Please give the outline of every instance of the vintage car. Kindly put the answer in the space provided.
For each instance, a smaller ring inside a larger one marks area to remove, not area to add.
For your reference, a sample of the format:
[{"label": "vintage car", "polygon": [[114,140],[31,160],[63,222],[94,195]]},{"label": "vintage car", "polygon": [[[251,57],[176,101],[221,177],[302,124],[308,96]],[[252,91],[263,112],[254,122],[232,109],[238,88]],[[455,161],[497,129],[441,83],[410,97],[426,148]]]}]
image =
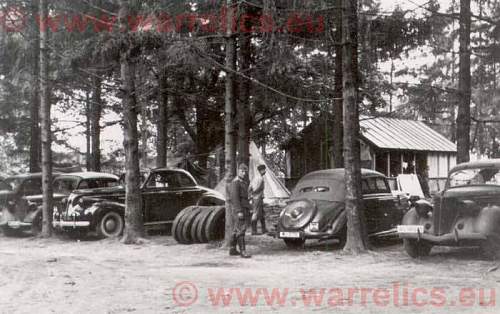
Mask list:
[{"label": "vintage car", "polygon": [[[345,185],[344,176],[345,172],[343,168],[315,171],[301,178],[292,192],[290,201],[281,212],[274,236],[284,240],[287,246],[291,248],[302,247],[307,239],[314,239],[323,240],[335,238],[339,240],[342,247],[346,239],[347,221],[345,209]],[[404,213],[404,205],[401,200],[392,195],[387,179],[384,175],[378,172],[362,168],[362,181],[363,203],[366,215],[367,229],[369,236],[396,236],[396,228]]]},{"label": "vintage car", "polygon": [[479,246],[487,257],[497,258],[500,253],[500,159],[494,159],[460,164],[450,170],[444,190],[435,195],[432,203],[424,200],[417,201],[411,210],[407,212],[398,228],[399,237],[403,239],[406,252],[412,257],[424,256],[429,254],[432,246]]},{"label": "vintage car", "polygon": [[[5,235],[12,235],[18,232],[31,229],[34,233],[38,233],[41,229],[42,216],[41,211],[41,207],[43,198],[42,193],[42,175],[38,173],[13,176],[2,181],[8,188],[2,192],[0,189],[0,206],[2,206],[2,217],[0,221],[0,225]],[[87,189],[109,187],[115,186],[119,184],[117,176],[111,174],[94,172],[78,172],[67,174],[55,174],[53,182],[53,198],[55,207],[59,203],[74,190],[81,189]]]},{"label": "vintage car", "polygon": [[[152,170],[141,187],[143,217],[146,227],[155,229],[169,227],[178,213],[186,207],[194,205],[204,205],[211,206],[224,204],[224,197],[216,191],[198,185],[195,179],[186,171],[179,169],[171,169],[161,168]],[[65,204],[61,204],[54,213],[53,224],[55,228],[80,233],[93,233],[100,237],[115,237],[121,235],[124,229],[125,201],[125,187],[121,187],[74,191],[68,198]]]}]

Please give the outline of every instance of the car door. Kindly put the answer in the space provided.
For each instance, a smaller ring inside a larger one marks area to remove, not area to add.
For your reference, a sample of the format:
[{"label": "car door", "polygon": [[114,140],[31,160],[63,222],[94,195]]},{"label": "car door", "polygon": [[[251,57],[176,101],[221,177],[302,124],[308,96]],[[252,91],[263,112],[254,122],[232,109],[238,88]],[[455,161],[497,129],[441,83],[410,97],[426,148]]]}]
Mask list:
[{"label": "car door", "polygon": [[168,223],[173,221],[180,205],[179,202],[179,192],[177,189],[178,184],[175,177],[175,172],[165,170],[151,173],[143,188],[143,201],[144,206],[143,210],[146,224],[157,224]]},{"label": "car door", "polygon": [[384,231],[394,228],[399,221],[400,216],[395,205],[395,199],[392,195],[386,179],[382,177],[369,177],[362,180],[363,202],[368,231],[368,234]]}]

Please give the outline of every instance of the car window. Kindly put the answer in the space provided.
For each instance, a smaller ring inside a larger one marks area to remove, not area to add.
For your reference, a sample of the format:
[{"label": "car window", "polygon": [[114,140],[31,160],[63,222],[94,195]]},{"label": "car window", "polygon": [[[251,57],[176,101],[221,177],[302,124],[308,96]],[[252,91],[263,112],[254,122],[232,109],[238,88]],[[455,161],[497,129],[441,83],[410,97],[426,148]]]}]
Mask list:
[{"label": "car window", "polygon": [[11,186],[3,181],[0,181],[0,191],[4,191],[7,190],[7,191],[11,190]]},{"label": "car window", "polygon": [[386,179],[378,177],[373,177],[375,178],[367,178],[362,180],[362,193],[365,194],[388,193],[390,193],[390,189]]},{"label": "car window", "polygon": [[53,189],[54,189],[54,193],[68,194],[75,190],[77,185],[77,179],[75,178],[59,178],[54,180]]},{"label": "car window", "polygon": [[42,194],[42,190],[41,186],[42,184],[41,179],[29,179],[24,182],[23,187],[23,195],[26,196],[37,195]]},{"label": "car window", "polygon": [[151,175],[149,180],[147,184],[147,187],[167,188],[172,188],[179,187],[179,184],[177,178],[176,173],[170,172],[158,172]]},{"label": "car window", "polygon": [[183,173],[177,173],[177,179],[180,187],[185,187],[194,186],[195,184],[191,178],[185,174]]},{"label": "car window", "polygon": [[117,180],[109,178],[98,178],[100,179],[95,179],[95,185],[99,188],[114,187],[119,185],[119,183]]},{"label": "car window", "polygon": [[475,168],[471,169],[467,169],[456,171],[450,174],[448,182],[448,186],[451,187],[463,186],[472,185],[500,185],[500,169],[494,168]]}]

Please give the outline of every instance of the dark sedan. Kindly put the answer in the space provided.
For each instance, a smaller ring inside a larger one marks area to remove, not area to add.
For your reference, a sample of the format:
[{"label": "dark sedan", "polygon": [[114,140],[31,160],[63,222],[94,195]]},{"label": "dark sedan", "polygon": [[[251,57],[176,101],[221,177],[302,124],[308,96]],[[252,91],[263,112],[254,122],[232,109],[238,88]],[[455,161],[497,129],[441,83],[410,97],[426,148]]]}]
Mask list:
[{"label": "dark sedan", "polygon": [[[172,223],[176,216],[183,208],[193,205],[224,205],[224,198],[218,192],[198,185],[195,179],[186,171],[179,169],[161,169],[152,170],[141,188],[142,209],[145,226],[151,228],[164,228]],[[125,201],[125,187],[121,187],[76,191],[69,196],[66,204],[58,208],[54,215],[54,227],[68,231],[89,232],[94,233],[101,237],[115,237],[121,235],[124,229]]]},{"label": "dark sedan", "polygon": [[[2,216],[0,220],[0,225],[6,235],[13,235],[20,231],[31,229],[34,233],[38,233],[41,229],[42,218],[41,207],[43,198],[42,193],[42,175],[39,173],[32,173],[13,176],[2,181],[4,189],[0,189],[0,208],[2,208]],[[83,189],[109,187],[118,185],[118,177],[112,174],[93,172],[78,172],[69,174],[55,174],[53,184],[53,194],[54,206],[58,204],[74,190]]]},{"label": "dark sedan", "polygon": [[450,170],[445,188],[433,198],[433,204],[423,200],[416,202],[415,206],[405,215],[401,226],[398,227],[398,232],[403,239],[406,252],[413,257],[429,255],[432,246],[479,246],[486,257],[495,258],[500,257],[500,159],[492,159],[465,163],[458,165]]},{"label": "dark sedan", "polygon": [[[338,239],[342,246],[346,239],[347,221],[345,209],[345,192],[344,169],[330,169],[310,173],[301,178],[292,192],[291,200],[281,212],[277,226],[276,236],[284,240],[287,246],[293,248],[302,247],[307,239],[316,239],[320,240],[331,239]],[[404,206],[397,197],[393,196],[386,178],[383,174],[362,168],[363,205],[365,212],[368,232],[369,236],[391,236],[396,234],[395,228],[400,221],[404,213]]]}]

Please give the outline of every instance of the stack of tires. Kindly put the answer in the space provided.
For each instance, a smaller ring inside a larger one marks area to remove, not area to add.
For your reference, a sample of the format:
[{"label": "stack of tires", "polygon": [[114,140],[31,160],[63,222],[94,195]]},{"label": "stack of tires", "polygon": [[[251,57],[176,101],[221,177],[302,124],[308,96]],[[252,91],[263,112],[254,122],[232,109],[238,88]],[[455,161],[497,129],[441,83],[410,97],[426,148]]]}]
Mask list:
[{"label": "stack of tires", "polygon": [[212,241],[218,241],[224,239],[225,223],[225,206],[190,206],[182,210],[176,217],[172,226],[172,235],[177,242],[182,244],[205,243]]}]

